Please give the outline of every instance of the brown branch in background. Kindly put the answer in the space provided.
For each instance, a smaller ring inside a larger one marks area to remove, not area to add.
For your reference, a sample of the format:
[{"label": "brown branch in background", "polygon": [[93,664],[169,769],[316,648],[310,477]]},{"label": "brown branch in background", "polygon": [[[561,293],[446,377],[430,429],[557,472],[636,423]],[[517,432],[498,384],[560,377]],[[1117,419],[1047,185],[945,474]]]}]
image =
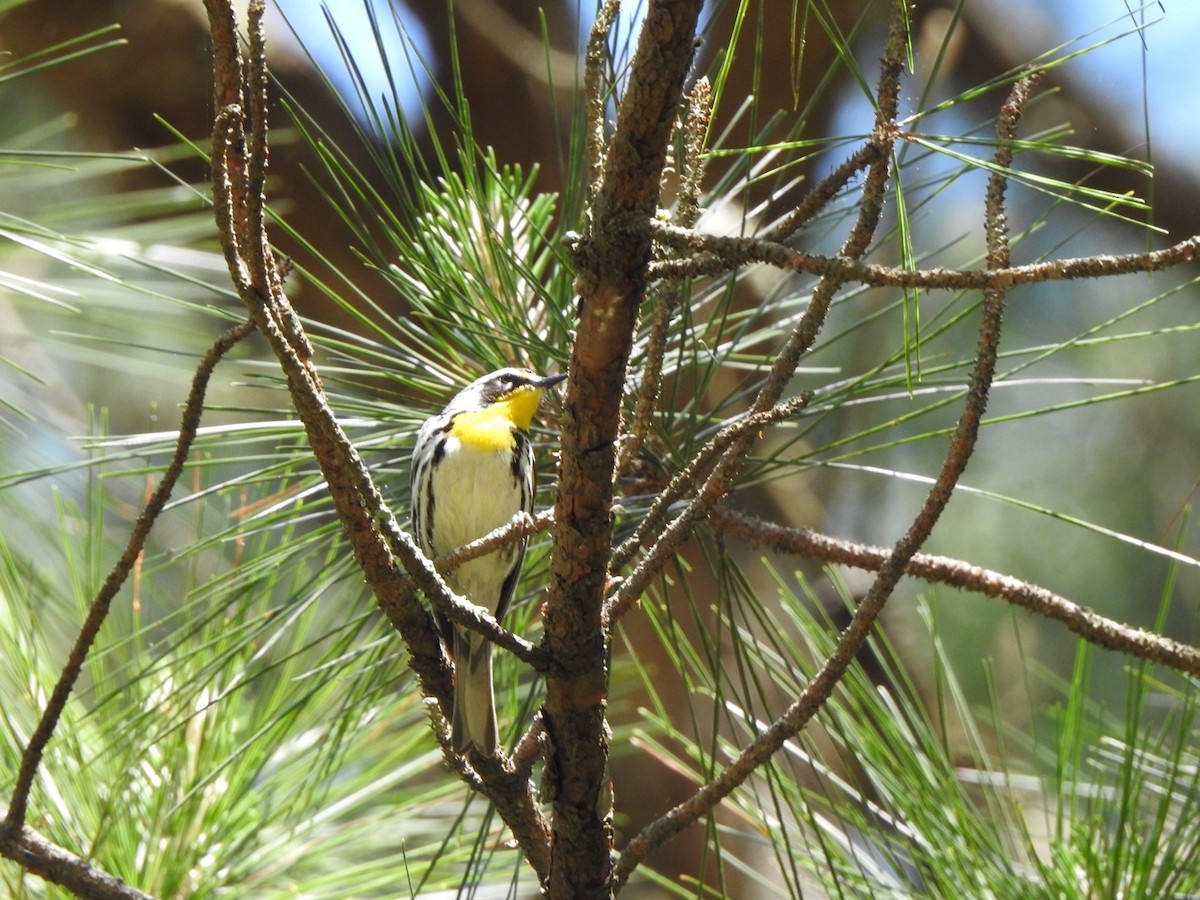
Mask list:
[{"label": "brown branch in background", "polygon": [[213,371],[218,363],[232,347],[253,330],[253,322],[247,321],[229,329],[218,338],[197,367],[184,409],[175,450],[158,486],[137,519],[123,553],[111,569],[92,602],[85,620],[38,723],[23,753],[4,822],[0,828],[0,853],[11,858],[20,851],[19,838],[26,819],[30,791],[46,747],[57,725],[91,648],[117,594],[138,560],[150,531],[166,503],[184,467],[202,417],[205,393]]},{"label": "brown branch in background", "polygon": [[[656,539],[650,543],[633,571],[622,581],[614,594],[605,604],[602,620],[606,634],[611,640],[613,624],[637,603],[652,581],[692,533],[697,525],[728,495],[732,479],[729,471],[718,468],[706,477],[685,509],[671,521]],[[812,398],[811,392],[769,411],[750,416],[730,428],[737,431],[720,443],[723,449],[736,442],[740,446],[747,444],[745,433],[759,430],[768,419],[782,419],[802,409]],[[677,489],[681,493],[695,483],[698,472],[690,465],[671,482],[643,522],[656,520],[666,512],[667,504],[662,498]],[[645,542],[651,530],[639,526],[638,532],[624,546]],[[723,455],[722,462],[730,458]]]},{"label": "brown branch in background", "polygon": [[[1064,625],[1068,630],[1092,644],[1167,666],[1194,676],[1200,676],[1200,649],[1108,618],[1046,589],[1007,575],[951,558],[917,552],[909,562],[904,573],[932,584],[941,584],[1004,600]],[[843,565],[877,572],[888,559],[889,550],[823,535],[807,529],[788,527],[722,508],[714,514],[713,524],[727,534],[779,552],[790,553],[832,564]]]},{"label": "brown branch in background", "polygon": [[[614,478],[619,480],[640,450],[651,430],[661,392],[663,367],[670,327],[674,314],[690,291],[690,284],[662,278],[649,288],[653,311],[646,341],[646,352],[632,416],[624,439],[619,449]],[[700,200],[703,175],[706,167],[703,152],[711,116],[712,98],[711,87],[707,78],[700,78],[686,96],[687,114],[682,124],[682,145],[676,165],[679,178],[678,196],[673,215],[674,221],[682,227],[693,227],[701,212]]]},{"label": "brown branch in background", "polygon": [[[396,523],[361,458],[337,422],[325,396],[306,335],[282,288],[278,264],[260,227],[264,220],[262,186],[267,164],[266,69],[261,24],[263,0],[250,3],[251,34],[250,51],[245,82],[231,0],[206,0],[214,46],[214,80],[218,105],[212,155],[217,226],[233,282],[277,358],[288,383],[290,394],[357,561],[383,612],[403,638],[422,693],[437,709],[432,718],[443,725],[452,697],[452,673],[432,617],[414,595],[400,564],[419,588],[438,603],[453,604],[452,595],[432,565]],[[470,786],[483,792],[493,803],[543,882],[549,875],[549,830],[525,779],[518,777],[507,759],[481,760],[475,753],[468,762],[452,754],[443,734],[439,735],[449,763]],[[251,139],[244,139],[246,105],[256,112]]]},{"label": "brown branch in background", "polygon": [[620,0],[607,0],[597,12],[591,28],[585,54],[584,84],[585,112],[587,124],[584,158],[584,171],[588,180],[588,205],[590,206],[600,188],[603,171],[603,156],[606,126],[606,106],[609,95],[605,78],[606,46],[611,29],[620,8]]},{"label": "brown branch in background", "polygon": [[653,418],[661,395],[662,372],[671,322],[681,302],[681,296],[686,289],[675,280],[661,280],[651,287],[648,292],[652,299],[650,326],[646,341],[646,354],[634,403],[634,409],[627,426],[627,432],[623,437],[614,471],[614,480],[619,481],[642,448],[653,427]]},{"label": "brown branch in background", "polygon": [[[902,6],[896,2],[878,93],[879,101],[873,142],[884,146],[869,169],[864,185],[858,218],[840,252],[850,258],[856,258],[864,253],[879,222],[889,173],[890,143],[896,133],[894,119],[898,108],[899,82],[903,62],[904,20]],[[842,281],[828,276],[818,284],[801,319],[782,347],[752,407],[752,413],[768,412],[776,405],[794,374],[801,358],[813,345],[823,325],[831,302]],[[723,448],[721,454],[701,489],[710,507],[727,494],[749,451],[753,435],[742,434]],[[606,606],[605,622],[611,623],[637,601],[636,584],[625,584]],[[683,542],[700,519],[685,512],[689,520],[677,527],[668,526],[673,541]],[[640,540],[636,535],[614,554],[614,561],[624,565]],[[655,507],[666,509],[661,497]],[[640,528],[641,534],[649,534],[648,529]]]},{"label": "brown branch in background", "polygon": [[[840,252],[846,257],[854,260],[865,252],[879,223],[889,174],[890,149],[897,133],[894,122],[898,107],[900,77],[903,64],[905,18],[901,1],[893,4],[893,17],[878,90],[879,102],[872,145],[877,147],[864,184],[858,218]],[[794,374],[802,356],[812,347],[821,329],[833,298],[843,282],[836,277],[826,277],[819,282],[801,319],[781,349],[752,407],[754,414],[770,411],[776,405]],[[675,547],[685,541],[701,517],[693,514],[700,508],[710,508],[728,493],[748,454],[753,435],[741,434],[725,446],[700,490],[704,499],[695,501],[666,529]],[[656,563],[641,568],[637,579],[629,579],[606,604],[604,622],[609,626],[634,604],[665,557],[660,555]],[[624,566],[642,538],[636,534],[614,554],[613,562]],[[666,504],[661,496],[654,507],[665,510]],[[644,522],[638,534],[649,534]],[[664,229],[656,224],[654,230],[661,235]]]},{"label": "brown branch in background", "polygon": [[890,151],[891,141],[874,139],[868,141],[808,192],[795,209],[760,237],[764,240],[772,242],[783,242],[806,224],[815,215],[829,204],[840,190],[862,170],[883,160]]},{"label": "brown branch in background", "polygon": [[[690,532],[692,526],[720,500],[716,484],[708,485],[707,478],[715,461],[723,455],[733,443],[762,430],[766,426],[791,418],[805,408],[812,398],[812,392],[806,392],[765,411],[744,414],[722,429],[696,453],[660,492],[633,534],[615,550],[611,559],[611,570],[615,573],[629,563],[638,549],[644,546],[651,547],[647,554],[662,555],[664,545],[668,542],[676,549]],[[606,603],[603,619],[607,630],[640,596],[653,572],[647,573],[639,563],[639,575],[624,582],[615,596]],[[686,496],[692,497],[689,507],[663,530],[663,522],[670,507]],[[648,540],[653,534],[660,534],[655,541]],[[705,483],[697,490],[702,478]]]},{"label": "brown branch in background", "polygon": [[[863,634],[844,638],[797,702],[759,738],[750,744],[729,767],[687,799],[648,825],[625,845],[615,867],[615,882],[621,886],[650,852],[708,813],[760,766],[767,763],[789,737],[797,732],[826,699],[865,638]],[[767,408],[776,403],[804,353],[813,345],[840,281],[823,278],[795,331],[789,336],[755,402],[755,409]],[[903,0],[894,0],[879,82],[875,133],[883,139],[894,130],[906,42],[907,15]],[[886,152],[867,172],[858,218],[841,251],[852,258],[863,255],[879,223],[892,153]],[[724,455],[708,480],[734,477],[749,439],[741,438]],[[881,609],[894,584],[888,585],[881,574],[869,595]],[[868,630],[874,616],[855,616]]]},{"label": "brown branch in background", "polygon": [[719,275],[745,264],[760,263],[786,270],[862,284],[866,286],[958,290],[1004,289],[1027,284],[1160,271],[1195,259],[1200,253],[1200,233],[1159,250],[1136,253],[1080,257],[1052,260],[1020,266],[966,270],[937,267],[929,269],[907,269],[864,263],[857,259],[809,254],[762,238],[714,236],[655,222],[652,226],[658,244],[672,246],[684,255],[680,259],[660,259],[649,265],[649,277],[672,279]]},{"label": "brown branch in background", "polygon": [[12,859],[24,869],[83,896],[112,900],[146,900],[146,895],[67,850],[57,846],[25,825],[30,793],[47,746],[57,726],[91,648],[119,590],[139,560],[150,531],[166,503],[184,467],[201,420],[207,386],[217,364],[233,346],[254,330],[253,322],[249,320],[227,330],[214,343],[197,367],[183,412],[175,450],[159,484],[136,520],[124,552],[110,570],[95,598],[38,723],[24,751],[4,821],[0,825],[0,855]]},{"label": "brown branch in background", "polygon": [[[857,654],[883,608],[911,561],[936,524],[973,452],[995,369],[1005,297],[1002,289],[988,291],[984,297],[976,361],[964,409],[955,428],[943,467],[920,512],[877,570],[877,576],[833,650],[795,702],[714,779],[638,834],[626,847],[616,869],[624,878],[648,852],[708,812],[778,751],[788,739],[797,734],[820,709]],[[1003,199],[1007,179],[1004,173],[1011,162],[1011,150],[1004,144],[1014,137],[1016,126],[1033,85],[1033,79],[1018,81],[1003,109],[997,128],[1003,145],[996,152],[996,170],[989,182],[986,205],[986,229],[988,237],[988,266],[999,268],[1006,264],[1008,255]]]},{"label": "brown branch in background", "polygon": [[704,151],[712,113],[712,87],[707,77],[700,77],[685,97],[687,112],[681,127],[682,145],[681,154],[677,162],[679,180],[678,195],[671,220],[682,227],[689,228],[694,226],[702,211],[700,203],[703,179],[707,166]]}]

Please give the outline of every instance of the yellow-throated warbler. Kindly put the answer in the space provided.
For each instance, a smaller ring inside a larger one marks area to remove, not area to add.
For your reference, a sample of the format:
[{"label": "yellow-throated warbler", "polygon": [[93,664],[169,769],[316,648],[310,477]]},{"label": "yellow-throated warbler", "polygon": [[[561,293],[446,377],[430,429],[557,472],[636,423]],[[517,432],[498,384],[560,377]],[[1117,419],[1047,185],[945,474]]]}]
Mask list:
[{"label": "yellow-throated warbler", "polygon": [[[528,430],[544,391],[563,380],[564,375],[541,377],[526,369],[505,368],[477,379],[456,395],[441,413],[426,420],[417,434],[410,474],[412,528],[421,549],[434,560],[508,523],[519,511],[532,512],[536,473]],[[441,619],[439,623],[457,672],[451,735],[455,752],[464,752],[472,745],[485,756],[495,755],[498,745],[492,678],[492,644],[480,635]],[[462,564],[445,579],[452,590],[501,619],[513,596],[525,550],[524,539]]]}]

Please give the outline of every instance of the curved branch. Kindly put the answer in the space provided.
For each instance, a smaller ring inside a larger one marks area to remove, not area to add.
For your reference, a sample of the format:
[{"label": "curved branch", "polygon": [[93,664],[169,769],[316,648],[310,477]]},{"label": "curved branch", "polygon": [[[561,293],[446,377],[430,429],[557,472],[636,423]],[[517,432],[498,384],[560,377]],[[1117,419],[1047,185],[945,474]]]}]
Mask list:
[{"label": "curved branch", "polygon": [[[985,294],[976,361],[964,409],[952,437],[941,472],[917,516],[880,567],[875,580],[834,649],[794,703],[715,778],[700,788],[694,795],[646,827],[627,844],[616,866],[618,880],[622,883],[649,852],[710,811],[768,760],[818,712],[850,665],[912,558],[933,529],[972,453],[995,369],[1005,297],[1001,289]],[[1007,260],[1007,243],[1003,220],[1004,171],[1011,159],[1002,147],[997,156],[998,170],[989,183],[987,206],[989,265],[1004,266]],[[894,3],[881,84],[881,109],[894,115],[906,26],[904,0]],[[1015,127],[1032,84],[1028,78],[1014,86],[1013,93],[1000,118],[1001,139]],[[861,255],[867,230],[857,227],[851,237],[849,255]],[[860,210],[860,224],[873,210]]]},{"label": "curved branch", "polygon": [[[423,696],[438,707],[433,720],[444,719],[452,699],[452,672],[431,615],[414,596],[402,567],[421,590],[441,604],[454,604],[447,587],[410,537],[400,529],[357,452],[338,423],[328,403],[303,328],[283,290],[275,256],[261,234],[246,234],[250,224],[264,222],[262,180],[266,170],[266,66],[261,23],[263,0],[251,0],[251,54],[244,82],[231,0],[206,0],[215,50],[214,77],[218,101],[213,158],[217,224],[232,279],[260,332],[265,336],[287,380],[290,395],[355,556],[383,612],[403,638]],[[487,761],[474,754],[468,761],[447,752],[450,764],[470,786],[488,795],[543,881],[549,876],[549,830],[527,783],[503,756]],[[246,132],[244,106],[236,101],[248,92],[247,84],[254,86],[250,104],[258,116],[251,141],[237,138]],[[444,735],[438,736],[444,749],[449,748]]]},{"label": "curved branch", "polygon": [[[1069,631],[1099,647],[1121,652],[1200,677],[1200,649],[1104,616],[1044,588],[1011,576],[948,557],[918,553],[908,563],[904,574],[927,581],[1002,599],[1064,625]],[[776,551],[795,554],[829,563],[849,566],[870,571],[878,571],[886,561],[889,551],[885,548],[844,540],[804,529],[787,527],[723,508],[714,514],[714,524],[726,533]]]},{"label": "curved branch", "polygon": [[871,286],[955,290],[999,290],[1027,284],[1161,271],[1200,257],[1200,233],[1162,249],[1138,253],[1067,258],[1005,268],[996,266],[978,270],[945,268],[909,269],[869,264],[856,259],[809,254],[763,238],[711,236],[657,221],[650,223],[657,241],[687,254],[684,258],[659,260],[649,264],[650,278],[677,278],[719,275],[748,263],[762,263],[782,269]]},{"label": "curved branch", "polygon": [[120,879],[101,870],[88,861],[53,843],[29,827],[22,827],[13,833],[5,833],[0,839],[0,854],[18,862],[22,868],[39,876],[48,881],[66,888],[79,896],[99,900],[154,900],[151,896],[137,890]]},{"label": "curved branch", "polygon": [[150,531],[166,503],[184,467],[201,420],[208,383],[217,364],[230,349],[253,330],[254,323],[248,320],[228,330],[218,338],[197,367],[185,406],[174,452],[159,484],[136,521],[124,551],[112,568],[92,602],[85,620],[38,723],[23,753],[6,816],[0,830],[6,844],[15,841],[25,823],[30,791],[46,747],[56,727],[100,628],[107,617],[112,602],[139,558]]}]

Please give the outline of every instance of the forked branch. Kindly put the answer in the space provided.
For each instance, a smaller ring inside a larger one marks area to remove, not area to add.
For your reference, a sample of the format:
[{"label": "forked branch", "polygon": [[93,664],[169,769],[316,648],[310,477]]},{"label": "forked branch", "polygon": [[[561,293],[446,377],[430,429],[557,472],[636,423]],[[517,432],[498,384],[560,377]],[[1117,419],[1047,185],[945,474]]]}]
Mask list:
[{"label": "forked branch", "polygon": [[[206,0],[214,46],[214,84],[217,113],[213,139],[214,199],[217,225],[231,278],[260,332],[266,337],[286,377],[290,394],[358,563],[379,604],[405,642],[423,695],[439,708],[435,719],[444,720],[452,698],[452,674],[432,618],[409,588],[406,570],[420,589],[439,604],[451,606],[456,602],[433,566],[397,524],[358,453],[337,422],[324,393],[308,339],[282,287],[279,266],[265,234],[265,174],[268,160],[267,79],[263,30],[264,0],[251,0],[249,7],[249,59],[243,64],[231,0]],[[470,763],[453,753],[441,733],[448,762],[468,784],[486,794],[510,828],[534,869],[545,880],[549,865],[549,830],[525,779],[503,756],[490,761],[473,756]],[[510,649],[523,653],[531,648],[515,639]]]},{"label": "forked branch", "polygon": [[[726,768],[689,798],[646,827],[627,844],[617,864],[617,883],[622,883],[650,851],[705,815],[764,764],[818,712],[853,660],[911,561],[936,524],[972,454],[995,369],[1005,297],[1003,290],[997,289],[985,293],[976,359],[964,409],[952,436],[942,471],[912,524],[881,565],[876,578],[832,652],[795,702]],[[1000,268],[1007,264],[1008,254],[1003,202],[1006,181],[1004,173],[1011,161],[1011,153],[1002,146],[997,154],[996,171],[989,183],[986,207],[989,267]],[[1002,142],[1012,138],[1032,85],[1031,79],[1019,81],[1001,115],[998,128]],[[897,80],[902,40],[902,6],[894,4],[893,32],[882,81],[886,84],[889,61],[894,65]]]},{"label": "forked branch", "polygon": [[207,387],[216,366],[229,350],[253,330],[253,322],[246,321],[228,330],[217,339],[197,368],[185,406],[175,449],[159,483],[135,523],[123,553],[111,569],[94,599],[48,702],[24,750],[4,820],[0,825],[0,853],[50,881],[99,897],[126,897],[143,895],[25,827],[30,793],[45,751],[57,727],[91,649],[117,595],[138,561],[150,532],[183,471],[201,421]]}]

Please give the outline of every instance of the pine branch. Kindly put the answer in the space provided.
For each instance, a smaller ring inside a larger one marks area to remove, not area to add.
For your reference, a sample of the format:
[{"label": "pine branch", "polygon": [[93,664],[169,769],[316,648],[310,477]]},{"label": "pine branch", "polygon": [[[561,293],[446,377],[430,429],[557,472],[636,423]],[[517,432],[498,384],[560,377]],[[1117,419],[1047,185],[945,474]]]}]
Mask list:
[{"label": "pine branch", "polygon": [[253,322],[247,321],[229,329],[218,338],[197,367],[185,406],[174,451],[158,485],[138,517],[125,548],[92,601],[87,615],[40,719],[23,752],[4,821],[0,825],[0,853],[51,880],[69,887],[69,882],[57,880],[59,876],[83,879],[98,874],[85,862],[82,868],[66,858],[71,855],[49,844],[25,827],[30,793],[46,748],[53,735],[101,627],[106,619],[114,599],[137,564],[150,532],[167,502],[183,470],[200,425],[208,383],[216,366],[229,350],[253,330]]},{"label": "pine branch", "polygon": [[[614,625],[641,597],[651,582],[695,529],[727,495],[731,478],[727,469],[714,468],[714,461],[724,462],[730,459],[729,450],[733,444],[748,450],[747,440],[767,426],[798,414],[812,399],[812,393],[806,393],[764,411],[746,414],[724,428],[708,442],[659,494],[633,535],[614,551],[610,567],[615,572],[628,564],[639,548],[644,548],[643,557],[605,605],[602,620],[609,639]],[[686,496],[692,497],[687,507],[664,527],[663,523],[670,507]]]},{"label": "pine branch", "polygon": [[[1200,677],[1200,649],[1109,618],[1035,584],[961,560],[918,552],[908,563],[904,574],[934,584],[941,584],[1004,600],[1064,625],[1071,632],[1096,646],[1124,653]],[[888,558],[888,550],[813,532],[809,529],[793,528],[765,521],[727,509],[714,512],[713,524],[723,532],[779,552],[790,553],[832,564],[843,565],[870,571],[879,571]]]},{"label": "pine branch", "polygon": [[954,291],[1007,289],[1021,285],[1161,271],[1195,260],[1200,253],[1200,233],[1158,250],[1135,253],[1065,258],[1011,267],[967,270],[941,268],[913,269],[870,264],[842,256],[832,257],[802,252],[764,238],[713,236],[655,221],[652,226],[656,241],[681,253],[678,259],[659,259],[648,266],[650,278],[678,278],[721,275],[746,264],[761,263],[783,270],[818,276],[875,287],[919,288]]},{"label": "pine branch", "polygon": [[[744,749],[735,761],[688,799],[649,824],[626,844],[616,864],[616,882],[622,885],[650,852],[708,813],[749,776],[772,758],[784,742],[800,730],[823,704],[854,657],[899,578],[883,570],[835,650],[795,703],[766,732]],[[776,403],[802,356],[810,348],[820,330],[833,295],[842,283],[833,278],[825,278],[817,287],[801,321],[785,345],[755,403],[755,410]],[[876,133],[881,140],[894,129],[907,33],[907,15],[903,0],[894,2],[879,82]],[[879,222],[891,153],[886,153],[869,168],[857,219],[841,250],[843,255],[855,259],[864,253]],[[726,452],[710,478],[731,478],[740,465],[749,441],[744,437]],[[919,528],[933,524],[926,508],[893,554],[901,558],[908,541],[915,552],[921,539]]]},{"label": "pine branch", "polygon": [[51,842],[27,826],[21,826],[14,832],[4,831],[0,836],[0,853],[22,865],[24,869],[90,900],[152,900],[151,896],[131,887],[123,881],[103,871],[88,861]]},{"label": "pine branch", "polygon": [[[701,0],[652,0],[648,9],[590,213],[589,228],[575,249],[581,313],[569,368],[561,451],[550,586],[543,614],[545,647],[565,670],[563,677],[548,678],[544,719],[555,762],[548,773],[553,805],[554,856],[548,887],[550,897],[611,897],[611,824],[607,802],[608,754],[605,712],[607,662],[600,618],[612,544],[612,500],[622,392],[637,317],[645,292],[645,267],[651,256],[650,219],[656,209],[669,138],[693,55]],[[598,61],[589,56],[588,85],[599,85]],[[588,134],[597,134],[601,124],[593,120]]]},{"label": "pine branch", "polygon": [[[379,604],[404,641],[423,694],[436,706],[433,719],[444,723],[452,699],[452,675],[433,619],[409,589],[405,570],[421,590],[445,607],[456,602],[434,567],[397,524],[360,457],[338,423],[327,401],[305,332],[283,290],[277,261],[262,231],[268,126],[265,116],[266,63],[262,32],[263,0],[252,0],[249,6],[250,58],[243,68],[233,12],[229,0],[206,0],[214,46],[214,79],[218,106],[213,140],[214,202],[218,229],[232,280],[260,332],[266,337],[286,377],[290,394],[358,563]],[[437,729],[448,762],[468,784],[486,794],[510,828],[534,869],[545,880],[549,861],[549,831],[528,786],[505,757],[487,760],[474,753],[469,762],[451,752],[444,728]],[[259,117],[250,123],[252,139],[243,139],[247,106]]]}]

